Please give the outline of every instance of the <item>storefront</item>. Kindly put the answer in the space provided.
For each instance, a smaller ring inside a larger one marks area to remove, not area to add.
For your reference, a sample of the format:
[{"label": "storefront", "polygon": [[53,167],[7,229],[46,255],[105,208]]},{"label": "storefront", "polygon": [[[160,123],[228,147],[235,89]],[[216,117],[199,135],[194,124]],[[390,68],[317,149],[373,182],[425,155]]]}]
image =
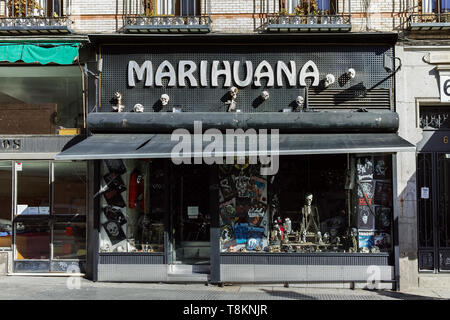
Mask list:
[{"label": "storefront", "polygon": [[396,212],[396,153],[406,151],[414,151],[414,147],[396,134],[399,124],[392,97],[394,85],[392,63],[394,34],[365,35],[365,45],[352,46],[353,36],[339,36],[339,45],[331,44],[331,38],[320,37],[321,41],[304,46],[305,36],[267,36],[261,37],[229,36],[182,37],[158,39],[147,38],[133,47],[121,43],[126,37],[110,39],[99,36],[91,39],[97,46],[102,68],[98,104],[86,118],[90,137],[55,156],[59,160],[86,160],[94,173],[90,198],[90,210],[94,218],[89,228],[94,236],[88,246],[93,253],[93,279],[101,281],[209,281],[213,283],[234,282],[305,282],[366,283],[375,266],[378,280],[393,288],[398,278]]},{"label": "storefront", "polygon": [[1,73],[0,78],[0,197],[1,201],[0,220],[0,250],[8,255],[8,273],[72,272],[83,273],[85,268],[86,254],[86,224],[87,162],[54,161],[54,157],[65,148],[81,140],[81,134],[85,127],[85,119],[83,105],[82,74],[79,65],[74,65],[78,58],[79,43],[39,43],[18,42],[0,44]]}]

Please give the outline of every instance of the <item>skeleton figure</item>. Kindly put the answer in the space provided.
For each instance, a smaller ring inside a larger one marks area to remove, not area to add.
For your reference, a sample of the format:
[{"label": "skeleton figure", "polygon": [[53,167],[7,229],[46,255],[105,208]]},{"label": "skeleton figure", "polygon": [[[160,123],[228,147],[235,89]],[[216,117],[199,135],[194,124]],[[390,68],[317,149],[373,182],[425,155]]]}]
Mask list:
[{"label": "skeleton figure", "polygon": [[261,96],[262,99],[264,100],[268,100],[270,96],[268,91],[262,91]]},{"label": "skeleton figure", "polygon": [[318,212],[317,207],[312,205],[313,196],[311,193],[307,193],[305,199],[305,204],[302,208],[301,226],[301,230],[303,230],[307,233],[311,233],[316,235],[320,230],[319,229],[319,216]]},{"label": "skeleton figure", "polygon": [[224,103],[229,106],[228,107],[227,112],[231,112],[236,111],[237,104],[236,100],[238,91],[238,88],[234,87],[230,87],[229,92],[231,96],[231,99]]},{"label": "skeleton figure", "polygon": [[385,176],[386,174],[386,168],[385,161],[383,160],[378,160],[377,163],[375,167],[375,173],[379,176]]},{"label": "skeleton figure", "polygon": [[125,108],[125,107],[122,103],[122,96],[119,92],[115,92],[114,94],[115,100],[116,98],[117,104],[111,108],[113,109],[113,110],[117,112],[122,112]]},{"label": "skeleton figure", "polygon": [[351,68],[349,68],[347,72],[347,76],[352,79],[356,76],[356,73],[355,69]]},{"label": "skeleton figure", "polygon": [[298,96],[295,101],[296,104],[298,108],[303,108],[304,102],[304,97],[302,96]]},{"label": "skeleton figure", "polygon": [[161,104],[164,106],[166,106],[168,103],[170,99],[169,95],[165,94],[162,94],[160,98]]},{"label": "skeleton figure", "polygon": [[245,176],[244,175],[242,171],[241,172],[237,178],[236,179],[236,187],[238,194],[239,197],[244,197],[247,195],[248,191],[248,186],[250,179],[249,177]]},{"label": "skeleton figure", "polygon": [[326,76],[325,83],[325,87],[328,87],[329,86],[335,82],[335,78],[333,74],[327,74]]},{"label": "skeleton figure", "polygon": [[144,112],[144,106],[141,104],[135,104],[133,108],[134,112]]}]

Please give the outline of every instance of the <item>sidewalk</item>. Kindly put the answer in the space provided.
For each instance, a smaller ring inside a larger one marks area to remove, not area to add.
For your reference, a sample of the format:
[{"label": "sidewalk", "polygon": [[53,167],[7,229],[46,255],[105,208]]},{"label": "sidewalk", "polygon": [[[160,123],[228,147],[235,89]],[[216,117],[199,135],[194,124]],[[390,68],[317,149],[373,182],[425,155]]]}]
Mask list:
[{"label": "sidewalk", "polygon": [[[151,283],[112,283],[94,282],[81,278],[53,277],[18,276],[2,276],[0,280],[0,300],[101,300],[226,300],[407,300],[450,299],[450,288],[436,289],[417,289],[402,293],[385,290],[377,290],[373,291],[363,290],[312,288],[302,288],[291,284],[288,289],[281,285],[235,285],[220,287],[212,285],[198,284],[173,284]],[[79,283],[79,289],[69,289],[69,287],[76,287]]]}]

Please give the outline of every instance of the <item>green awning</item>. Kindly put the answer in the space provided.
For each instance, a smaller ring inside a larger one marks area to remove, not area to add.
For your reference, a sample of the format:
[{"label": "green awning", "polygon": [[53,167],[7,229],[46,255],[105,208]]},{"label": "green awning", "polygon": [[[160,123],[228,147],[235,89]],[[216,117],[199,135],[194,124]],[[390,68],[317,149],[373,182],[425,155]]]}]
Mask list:
[{"label": "green awning", "polygon": [[7,43],[0,43],[0,61],[6,61],[11,62],[22,61],[26,63],[39,63],[43,65],[50,63],[54,63],[62,65],[69,65],[74,63],[74,61],[78,56],[79,43],[49,43],[29,44]]}]

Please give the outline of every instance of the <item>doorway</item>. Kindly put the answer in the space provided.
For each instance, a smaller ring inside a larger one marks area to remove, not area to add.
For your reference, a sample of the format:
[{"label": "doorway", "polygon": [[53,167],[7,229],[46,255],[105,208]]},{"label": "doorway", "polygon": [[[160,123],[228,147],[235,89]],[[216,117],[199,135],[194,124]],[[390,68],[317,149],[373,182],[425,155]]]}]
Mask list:
[{"label": "doorway", "polygon": [[171,237],[169,240],[172,246],[171,255],[171,260],[173,265],[196,265],[194,269],[198,272],[208,272],[210,261],[210,227],[211,215],[209,193],[209,182],[210,170],[209,166],[195,165],[181,165],[172,167],[171,178],[171,208],[170,223]]},{"label": "doorway", "polygon": [[14,161],[14,185],[13,189],[14,209],[12,213],[13,221],[13,272],[18,273],[65,272],[84,272],[84,267],[86,256],[86,162],[59,162],[30,160],[21,162]]}]

